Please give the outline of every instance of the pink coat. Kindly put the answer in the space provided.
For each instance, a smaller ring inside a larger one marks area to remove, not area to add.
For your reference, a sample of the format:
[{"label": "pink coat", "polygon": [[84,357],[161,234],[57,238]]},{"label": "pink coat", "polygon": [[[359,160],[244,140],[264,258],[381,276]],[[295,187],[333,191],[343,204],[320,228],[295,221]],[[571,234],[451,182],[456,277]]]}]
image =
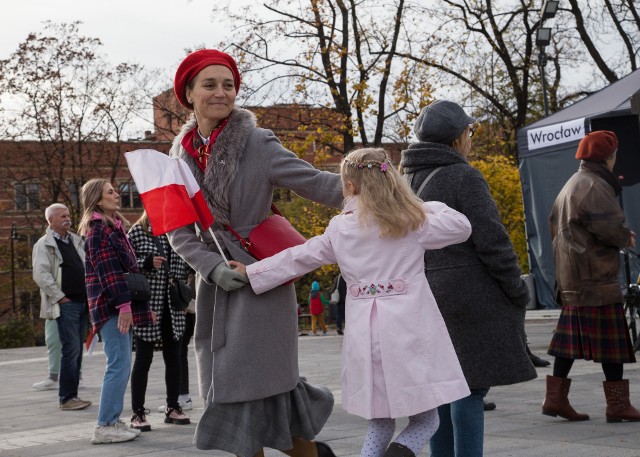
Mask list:
[{"label": "pink coat", "polygon": [[422,227],[402,238],[380,238],[378,226],[360,227],[357,215],[357,198],[351,198],[342,213],[333,218],[323,235],[312,238],[305,243],[248,266],[247,273],[254,291],[259,294],[323,265],[337,263],[347,284],[346,313],[347,328],[343,342],[342,395],[343,408],[350,413],[367,418],[410,416],[468,396],[470,392],[461,369],[444,322],[436,304],[424,272],[423,250],[440,248],[465,241],[471,234],[471,225],[464,215],[439,202],[423,203],[427,217]]}]

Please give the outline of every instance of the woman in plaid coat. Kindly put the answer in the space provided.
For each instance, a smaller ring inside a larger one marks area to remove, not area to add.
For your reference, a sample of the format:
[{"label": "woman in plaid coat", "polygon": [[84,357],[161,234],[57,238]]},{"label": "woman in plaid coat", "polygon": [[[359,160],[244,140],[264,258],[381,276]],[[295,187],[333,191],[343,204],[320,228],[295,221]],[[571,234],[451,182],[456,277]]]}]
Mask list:
[{"label": "woman in plaid coat", "polygon": [[141,217],[132,227],[128,235],[137,257],[137,262],[140,269],[148,278],[151,290],[150,308],[156,313],[157,319],[155,324],[142,327],[134,326],[135,350],[136,355],[131,377],[132,411],[131,427],[143,431],[148,431],[152,429],[146,418],[146,411],[144,406],[149,370],[151,365],[156,344],[161,342],[165,369],[166,396],[165,423],[190,424],[190,419],[183,412],[179,403],[180,365],[180,356],[181,342],[185,327],[185,311],[177,309],[171,306],[169,294],[169,275],[175,280],[186,282],[188,273],[188,266],[171,248],[165,235],[153,237],[146,210]]},{"label": "woman in plaid coat", "polygon": [[83,186],[81,193],[83,214],[78,233],[86,237],[85,254],[85,280],[93,333],[100,332],[107,361],[101,393],[97,424],[92,440],[93,444],[129,441],[139,435],[140,431],[129,429],[120,419],[124,403],[124,397],[131,367],[131,326],[143,326],[152,323],[154,319],[147,302],[132,302],[125,274],[138,272],[136,257],[122,225],[127,222],[120,214],[120,196],[106,179],[92,179]]}]

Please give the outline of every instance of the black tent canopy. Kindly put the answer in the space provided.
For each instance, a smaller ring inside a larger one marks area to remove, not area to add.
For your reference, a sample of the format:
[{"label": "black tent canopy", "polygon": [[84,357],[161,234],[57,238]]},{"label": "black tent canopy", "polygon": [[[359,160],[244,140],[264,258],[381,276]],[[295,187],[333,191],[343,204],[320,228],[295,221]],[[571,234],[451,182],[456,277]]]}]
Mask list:
[{"label": "black tent canopy", "polygon": [[[556,308],[553,296],[555,277],[551,240],[548,227],[548,220],[553,203],[559,192],[569,178],[577,171],[580,162],[574,158],[578,144],[586,133],[597,130],[610,130],[615,132],[619,140],[617,159],[614,171],[623,186],[622,201],[628,224],[636,233],[640,233],[640,119],[638,115],[640,98],[640,69],[582,100],[558,112],[519,130],[517,134],[517,147],[524,206],[530,268],[534,281],[538,303],[545,308]],[[639,267],[637,259],[632,264],[632,277],[637,278]]]}]

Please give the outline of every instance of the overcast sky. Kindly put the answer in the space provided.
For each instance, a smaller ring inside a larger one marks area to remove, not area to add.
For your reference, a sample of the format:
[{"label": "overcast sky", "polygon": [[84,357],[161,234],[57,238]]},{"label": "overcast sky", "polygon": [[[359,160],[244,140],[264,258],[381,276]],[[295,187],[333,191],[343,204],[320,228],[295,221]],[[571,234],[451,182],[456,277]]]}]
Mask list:
[{"label": "overcast sky", "polygon": [[[171,75],[184,55],[184,49],[202,44],[212,46],[224,38],[225,27],[213,20],[212,6],[228,3],[229,0],[9,0],[2,2],[2,11],[0,15],[0,59],[6,59],[31,32],[40,32],[43,28],[42,22],[46,20],[61,22],[83,21],[80,30],[82,35],[98,38],[103,42],[103,51],[113,65],[121,62],[138,63],[148,68],[161,68]],[[247,3],[251,0],[233,0],[234,4]]]}]

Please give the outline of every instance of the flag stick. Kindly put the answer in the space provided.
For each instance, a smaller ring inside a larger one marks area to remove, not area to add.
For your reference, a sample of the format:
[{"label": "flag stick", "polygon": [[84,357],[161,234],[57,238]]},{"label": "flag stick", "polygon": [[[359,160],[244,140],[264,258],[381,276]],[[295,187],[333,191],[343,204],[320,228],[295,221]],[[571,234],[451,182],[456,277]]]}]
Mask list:
[{"label": "flag stick", "polygon": [[218,241],[216,236],[213,231],[211,227],[208,228],[209,232],[213,238],[214,241],[217,247],[227,266],[230,267],[230,266],[229,262],[224,253]]}]

